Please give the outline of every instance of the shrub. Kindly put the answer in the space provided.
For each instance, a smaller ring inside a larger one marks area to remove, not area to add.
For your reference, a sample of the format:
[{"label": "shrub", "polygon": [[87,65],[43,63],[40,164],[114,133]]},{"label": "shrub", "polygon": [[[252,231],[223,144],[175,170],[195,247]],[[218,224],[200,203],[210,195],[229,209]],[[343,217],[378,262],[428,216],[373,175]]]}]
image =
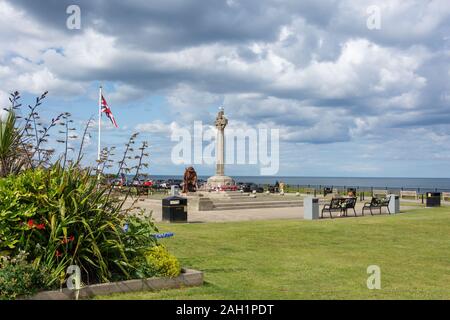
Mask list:
[{"label": "shrub", "polygon": [[[41,121],[37,109],[45,98],[47,92],[37,98],[34,106],[29,106],[29,114],[24,117],[17,116],[21,104],[19,92],[14,92],[10,98],[11,103],[6,120],[0,122],[0,190],[0,257],[20,255],[23,250],[29,254],[21,263],[3,261],[0,290],[3,297],[12,298],[44,287],[55,286],[64,281],[68,265],[77,265],[81,268],[83,282],[88,284],[133,278],[140,275],[174,275],[179,267],[178,261],[164,250],[152,251],[157,242],[153,234],[158,231],[152,220],[141,215],[129,216],[134,204],[126,210],[122,208],[131,190],[119,198],[114,196],[113,187],[102,184],[103,171],[112,167],[113,147],[103,149],[96,169],[81,167],[85,138],[89,136],[88,130],[92,120],[87,123],[82,136],[77,157],[69,158],[69,150],[75,151],[71,146],[76,137],[69,112],[62,113],[48,122]],[[117,176],[135,171],[135,178],[139,176],[141,167],[148,167],[144,160],[148,155],[146,141],[135,150],[136,133],[130,137],[118,166]],[[52,163],[55,150],[52,145],[56,142],[64,145],[64,152]],[[50,138],[50,129],[61,125],[62,138]],[[146,258],[146,251],[151,258]],[[155,261],[160,258],[165,261]]]},{"label": "shrub", "polygon": [[24,252],[20,252],[15,258],[11,259],[5,257],[1,257],[0,262],[0,299],[14,299],[21,296],[28,296],[33,294],[40,290],[49,288],[47,284],[49,281],[47,271],[43,268],[36,267],[26,261],[26,255]]},{"label": "shrub", "polygon": [[181,271],[180,264],[176,257],[169,253],[165,246],[161,245],[156,245],[151,248],[146,252],[145,257],[149,269],[153,271],[156,276],[160,276],[175,277],[179,275]]},{"label": "shrub", "polygon": [[[85,283],[106,282],[118,277],[124,279],[132,278],[130,272],[135,269],[129,262],[156,243],[156,239],[150,235],[156,231],[153,223],[142,219],[142,217],[128,218],[122,208],[122,202],[109,196],[108,189],[99,186],[96,179],[89,170],[84,170],[73,164],[65,169],[57,163],[48,169],[38,169],[25,171],[15,176],[10,176],[0,180],[0,243],[0,253],[12,255],[17,254],[20,249],[29,252],[29,258],[34,264],[45,267],[51,271],[52,283],[56,282],[69,265],[76,264],[81,268]],[[130,232],[124,232],[123,227],[127,222],[131,225]]]},{"label": "shrub", "polygon": [[158,244],[146,250],[146,252],[141,255],[136,257],[132,262],[132,264],[135,268],[133,274],[135,278],[166,277],[175,277],[179,275],[181,271],[180,264],[176,257],[170,254],[167,250],[165,246]]}]

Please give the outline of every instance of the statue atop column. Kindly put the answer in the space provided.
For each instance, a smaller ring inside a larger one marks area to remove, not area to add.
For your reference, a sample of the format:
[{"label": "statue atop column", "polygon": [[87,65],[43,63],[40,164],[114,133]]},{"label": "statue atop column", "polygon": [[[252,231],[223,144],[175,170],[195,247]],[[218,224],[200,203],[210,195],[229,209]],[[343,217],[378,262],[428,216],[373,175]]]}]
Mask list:
[{"label": "statue atop column", "polygon": [[219,108],[219,111],[215,121],[215,125],[218,130],[224,130],[228,123],[228,119],[225,117],[224,112],[224,108],[223,106]]},{"label": "statue atop column", "polygon": [[217,129],[216,147],[215,151],[216,153],[216,174],[208,179],[208,183],[207,183],[209,187],[218,187],[226,185],[233,185],[234,183],[233,179],[224,175],[225,155],[225,139],[224,130],[228,123],[228,120],[225,116],[224,111],[224,107],[220,107],[215,122],[215,126]]}]

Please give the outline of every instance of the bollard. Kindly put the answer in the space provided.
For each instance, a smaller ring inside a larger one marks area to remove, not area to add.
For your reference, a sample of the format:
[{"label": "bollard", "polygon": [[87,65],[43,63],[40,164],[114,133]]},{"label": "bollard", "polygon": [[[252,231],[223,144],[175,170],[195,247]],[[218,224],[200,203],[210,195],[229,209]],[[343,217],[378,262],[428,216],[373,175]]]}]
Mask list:
[{"label": "bollard", "polygon": [[172,197],[175,196],[179,196],[180,194],[180,189],[178,185],[172,185],[171,188],[170,194]]},{"label": "bollard", "polygon": [[307,220],[312,220],[319,219],[319,203],[318,198],[309,197],[305,197],[304,200],[304,219]]},{"label": "bollard", "polygon": [[389,203],[388,205],[390,214],[395,214],[400,213],[400,205],[399,196],[394,194],[390,194],[389,196],[388,194],[389,199]]}]

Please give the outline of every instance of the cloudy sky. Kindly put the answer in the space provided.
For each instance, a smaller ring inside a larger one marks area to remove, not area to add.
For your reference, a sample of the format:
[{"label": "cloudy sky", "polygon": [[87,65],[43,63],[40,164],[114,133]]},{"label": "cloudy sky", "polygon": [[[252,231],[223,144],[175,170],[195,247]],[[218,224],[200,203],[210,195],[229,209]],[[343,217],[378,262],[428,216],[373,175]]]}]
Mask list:
[{"label": "cloudy sky", "polygon": [[[0,105],[6,106],[9,91],[20,90],[24,103],[32,103],[34,96],[48,90],[50,96],[42,108],[48,117],[62,111],[71,112],[76,123],[80,125],[97,112],[97,92],[100,82],[105,87],[105,96],[121,128],[115,129],[105,120],[104,144],[121,146],[132,132],[138,131],[151,145],[150,174],[181,174],[184,166],[171,163],[171,151],[175,144],[169,137],[175,128],[192,126],[195,119],[211,124],[220,105],[224,105],[231,127],[254,128],[262,126],[280,129],[280,175],[311,176],[450,177],[450,2],[446,0],[372,0],[368,1],[306,0],[197,0],[131,1],[0,0]],[[74,3],[81,8],[81,29],[68,29],[66,8]],[[229,175],[258,175],[258,166],[232,165],[227,168]],[[374,4],[380,11],[380,29],[367,28],[368,8]],[[86,162],[96,158],[95,129],[87,150]],[[195,165],[200,174],[213,174],[213,166]]]}]

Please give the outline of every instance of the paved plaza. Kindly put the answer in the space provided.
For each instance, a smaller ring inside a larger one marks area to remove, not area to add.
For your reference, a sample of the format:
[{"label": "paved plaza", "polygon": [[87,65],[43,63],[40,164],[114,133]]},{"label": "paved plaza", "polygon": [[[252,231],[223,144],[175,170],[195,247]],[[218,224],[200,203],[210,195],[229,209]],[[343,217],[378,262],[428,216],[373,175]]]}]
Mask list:
[{"label": "paved plaza", "polygon": [[[188,211],[188,220],[190,223],[213,222],[226,222],[239,221],[262,220],[285,219],[303,219],[303,213],[304,207],[297,207],[273,208],[266,208],[230,210],[192,211],[194,210]],[[148,212],[152,211],[152,215],[157,222],[162,222],[162,209],[161,200],[149,199],[139,199],[136,205]],[[401,212],[412,209],[419,207],[412,202],[401,204]],[[357,215],[360,216],[364,202],[357,202],[356,209]],[[347,217],[354,217],[353,211],[349,212]],[[386,208],[383,208],[382,213],[387,214]],[[324,218],[329,218],[328,214],[324,212]],[[370,213],[366,210],[365,216],[370,215]],[[126,205],[132,203],[129,198]],[[333,213],[333,217],[336,217],[337,213]],[[320,210],[322,210],[322,206],[320,206]]]}]

